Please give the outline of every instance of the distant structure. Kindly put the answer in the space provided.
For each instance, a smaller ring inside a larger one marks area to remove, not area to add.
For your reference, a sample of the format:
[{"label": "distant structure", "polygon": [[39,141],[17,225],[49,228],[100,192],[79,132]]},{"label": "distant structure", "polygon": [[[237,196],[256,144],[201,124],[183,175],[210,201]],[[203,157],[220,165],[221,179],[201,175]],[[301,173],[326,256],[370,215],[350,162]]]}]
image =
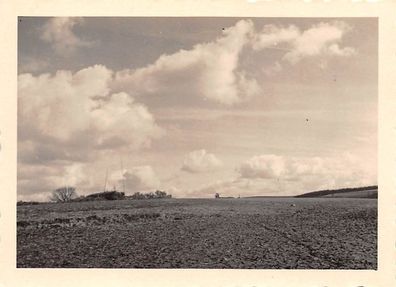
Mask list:
[{"label": "distant structure", "polygon": [[220,194],[219,193],[215,193],[215,197],[216,199],[220,198]]}]

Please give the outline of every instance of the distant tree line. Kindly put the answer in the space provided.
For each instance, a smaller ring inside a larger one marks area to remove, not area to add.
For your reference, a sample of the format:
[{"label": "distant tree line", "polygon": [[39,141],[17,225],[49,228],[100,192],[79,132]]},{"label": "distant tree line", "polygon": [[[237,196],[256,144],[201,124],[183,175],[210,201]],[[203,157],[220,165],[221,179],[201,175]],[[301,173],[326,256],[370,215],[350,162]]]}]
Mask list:
[{"label": "distant tree line", "polygon": [[165,191],[157,190],[154,192],[150,192],[146,193],[136,192],[132,195],[130,196],[128,196],[128,198],[133,199],[138,199],[136,200],[143,199],[155,199],[166,198],[170,198],[173,196],[169,194],[168,195]]},{"label": "distant tree line", "polygon": [[[126,197],[124,192],[119,192],[115,190],[111,191],[107,191],[96,193],[90,194],[86,196],[78,196],[77,192],[75,187],[65,186],[52,191],[49,201],[57,203],[74,202],[88,201],[103,200],[119,200],[130,199],[134,200],[147,199],[153,199],[172,198],[172,194],[167,194],[165,191],[157,190],[154,192],[150,192],[146,193],[136,192],[132,195]],[[18,201],[17,204],[18,206],[25,205],[33,205],[42,203],[43,202],[27,201]]]},{"label": "distant tree line", "polygon": [[[154,192],[150,192],[146,193],[136,192],[130,196],[125,196],[125,192],[119,192],[115,190],[111,191],[107,191],[90,194],[86,196],[78,196],[76,192],[76,188],[72,187],[62,187],[53,191],[49,201],[61,203],[66,202],[95,201],[96,200],[113,200],[136,199],[153,199],[170,198],[173,196],[164,192],[166,191],[157,190]],[[30,203],[21,201],[16,204],[20,205],[25,205]]]}]

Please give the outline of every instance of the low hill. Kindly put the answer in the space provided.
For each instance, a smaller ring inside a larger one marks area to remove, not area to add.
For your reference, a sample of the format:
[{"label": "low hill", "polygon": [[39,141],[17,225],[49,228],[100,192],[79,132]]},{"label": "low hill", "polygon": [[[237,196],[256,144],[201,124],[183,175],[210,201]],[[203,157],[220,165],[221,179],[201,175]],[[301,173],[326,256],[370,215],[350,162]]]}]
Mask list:
[{"label": "low hill", "polygon": [[311,192],[295,196],[296,197],[326,197],[359,198],[377,198],[378,196],[378,186],[365,186],[367,187],[350,188],[346,188],[331,190],[323,190]]}]

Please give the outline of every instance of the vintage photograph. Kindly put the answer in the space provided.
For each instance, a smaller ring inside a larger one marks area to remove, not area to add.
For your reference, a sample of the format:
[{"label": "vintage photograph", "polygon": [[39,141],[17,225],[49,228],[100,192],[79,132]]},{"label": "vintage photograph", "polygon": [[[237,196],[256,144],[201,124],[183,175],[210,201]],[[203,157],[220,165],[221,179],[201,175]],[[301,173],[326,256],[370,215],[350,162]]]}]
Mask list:
[{"label": "vintage photograph", "polygon": [[17,79],[17,228],[16,260],[17,268],[114,268],[229,269],[331,269],[378,270],[377,230],[378,224],[377,138],[378,134],[378,17],[337,18],[285,17],[19,17],[17,25],[18,72]]}]

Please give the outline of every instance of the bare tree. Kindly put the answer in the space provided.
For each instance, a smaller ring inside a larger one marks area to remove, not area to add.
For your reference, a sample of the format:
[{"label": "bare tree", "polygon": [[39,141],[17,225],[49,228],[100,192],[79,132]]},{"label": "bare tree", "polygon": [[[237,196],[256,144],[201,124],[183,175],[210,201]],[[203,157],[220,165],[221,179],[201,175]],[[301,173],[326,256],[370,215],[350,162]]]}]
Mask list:
[{"label": "bare tree", "polygon": [[76,197],[77,195],[76,190],[74,187],[70,187],[66,186],[67,187],[62,187],[57,189],[52,192],[51,201],[58,202],[67,202]]}]

